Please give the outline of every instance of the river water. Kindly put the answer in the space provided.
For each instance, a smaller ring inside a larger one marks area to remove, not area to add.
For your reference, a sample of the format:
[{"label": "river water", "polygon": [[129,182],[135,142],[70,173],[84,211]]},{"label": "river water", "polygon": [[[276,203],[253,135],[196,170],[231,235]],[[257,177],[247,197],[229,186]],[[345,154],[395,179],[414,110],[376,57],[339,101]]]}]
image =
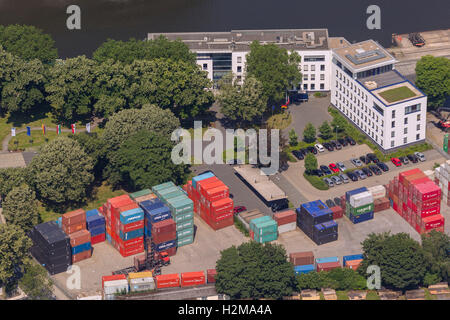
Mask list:
[{"label": "river water", "polygon": [[[17,23],[34,25],[51,34],[55,40],[61,57],[68,57],[84,54],[90,56],[97,47],[108,38],[125,40],[131,37],[144,39],[148,32],[226,31],[236,29],[328,28],[330,36],[343,36],[350,41],[359,41],[371,38],[386,46],[390,46],[392,33],[402,33],[450,28],[450,2],[446,0],[389,0],[344,0],[336,1],[314,0],[305,1],[301,0],[0,0],[0,24],[4,25]],[[81,7],[81,30],[68,30],[66,26],[66,7],[74,3]],[[381,8],[381,30],[369,30],[366,26],[367,15],[366,8],[374,3]]]}]

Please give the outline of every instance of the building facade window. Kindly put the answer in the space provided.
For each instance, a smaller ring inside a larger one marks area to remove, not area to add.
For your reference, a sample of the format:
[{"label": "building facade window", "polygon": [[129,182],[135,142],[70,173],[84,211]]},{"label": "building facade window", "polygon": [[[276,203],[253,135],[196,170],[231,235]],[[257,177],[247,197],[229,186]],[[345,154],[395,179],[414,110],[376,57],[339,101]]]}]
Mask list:
[{"label": "building facade window", "polygon": [[395,110],[392,110],[392,119],[396,118],[395,117]]},{"label": "building facade window", "polygon": [[320,74],[320,80],[323,81],[325,80],[325,74]]},{"label": "building facade window", "polygon": [[324,90],[324,85],[322,82],[320,85],[320,89],[323,90]]},{"label": "building facade window", "polygon": [[321,65],[320,68],[321,71],[325,71],[325,65]]},{"label": "building facade window", "polygon": [[395,145],[395,143],[392,139],[391,143],[391,147],[394,147]]},{"label": "building facade window", "polygon": [[410,114],[415,112],[419,112],[421,109],[421,105],[419,104],[414,105],[405,107],[405,115]]},{"label": "building facade window", "polygon": [[421,130],[420,129],[420,124],[417,124],[417,131]]},{"label": "building facade window", "polygon": [[311,90],[315,90],[315,84],[311,84]]},{"label": "building facade window", "polygon": [[315,74],[311,74],[311,81],[315,81]]},{"label": "building facade window", "polygon": [[408,130],[408,129],[406,126],[404,129],[404,134],[407,134]]},{"label": "building facade window", "polygon": [[241,63],[242,62],[242,58],[243,57],[239,56],[237,58],[237,63]]},{"label": "building facade window", "polygon": [[311,71],[315,71],[315,65],[311,65]]},{"label": "building facade window", "polygon": [[395,131],[391,131],[391,137],[394,138],[395,136]]},{"label": "building facade window", "polygon": [[303,76],[303,80],[306,81],[308,80],[308,74],[304,74]]},{"label": "building facade window", "polygon": [[303,69],[304,71],[308,71],[308,65],[304,65]]},{"label": "building facade window", "polygon": [[203,70],[207,70],[208,69],[208,65],[207,64],[203,64]]},{"label": "building facade window", "polygon": [[238,73],[242,72],[242,67],[241,66],[237,66],[237,72],[240,72]]},{"label": "building facade window", "polygon": [[404,120],[404,124],[407,125],[408,123],[408,118],[405,117]]},{"label": "building facade window", "polygon": [[405,145],[407,142],[407,137],[404,137],[403,142]]},{"label": "building facade window", "polygon": [[416,134],[416,140],[419,140],[420,138],[420,134]]},{"label": "building facade window", "polygon": [[308,90],[308,84],[304,84],[303,87],[304,90]]},{"label": "building facade window", "polygon": [[391,126],[393,128],[395,128],[395,121],[392,121]]}]

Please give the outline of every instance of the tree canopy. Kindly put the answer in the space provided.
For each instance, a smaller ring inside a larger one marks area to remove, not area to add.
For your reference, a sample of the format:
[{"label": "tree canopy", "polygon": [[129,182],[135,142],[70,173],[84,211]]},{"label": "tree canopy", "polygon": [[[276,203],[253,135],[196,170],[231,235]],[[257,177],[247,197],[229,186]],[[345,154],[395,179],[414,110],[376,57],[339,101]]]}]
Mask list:
[{"label": "tree canopy", "polygon": [[250,46],[250,52],[246,58],[246,71],[248,75],[253,76],[262,83],[266,97],[270,103],[276,103],[285,99],[286,90],[293,85],[298,85],[302,79],[302,75],[299,68],[301,57],[294,51],[289,54],[287,50],[274,44],[261,45],[259,42],[255,41]]},{"label": "tree canopy", "polygon": [[361,290],[366,288],[366,279],[356,271],[348,268],[337,268],[330,271],[311,272],[297,276],[297,285],[299,290],[306,289],[313,289],[320,290],[323,288],[331,288],[337,290]]},{"label": "tree canopy", "polygon": [[221,252],[221,256],[216,264],[217,275],[216,278],[216,291],[229,295],[233,299],[258,298],[269,298],[280,299],[284,296],[291,294],[296,286],[296,282],[292,264],[287,261],[286,251],[281,245],[267,244],[263,245],[253,241],[241,244],[239,247],[233,246]]},{"label": "tree canopy", "polygon": [[446,98],[450,96],[450,59],[443,57],[434,57],[430,55],[423,56],[417,63],[415,71],[417,76],[416,80],[416,84],[428,97],[428,105],[433,108],[437,108],[442,106]]},{"label": "tree canopy", "polygon": [[311,153],[307,153],[304,159],[304,161],[306,173],[311,174],[312,171],[318,168],[318,162],[316,157]]},{"label": "tree canopy", "polygon": [[49,300],[53,298],[53,282],[48,276],[46,269],[42,266],[32,261],[26,261],[24,269],[25,270],[23,275],[19,282],[20,287],[28,297],[28,299],[33,300]]},{"label": "tree canopy", "polygon": [[56,207],[55,210],[63,210],[72,204],[79,204],[87,199],[88,189],[90,187],[94,177],[92,173],[93,167],[93,160],[81,147],[78,142],[67,137],[60,137],[43,146],[38,156],[34,157],[29,167],[31,176],[30,183],[36,192],[38,198],[47,204]]},{"label": "tree canopy", "polygon": [[172,181],[177,184],[184,184],[189,170],[189,166],[182,164],[178,165],[174,164],[171,158],[171,152],[174,145],[167,137],[154,132],[150,132],[146,130],[142,130],[126,139],[115,152],[111,153],[110,159],[111,173],[109,177],[110,182],[114,185],[120,184],[130,191],[135,191],[147,188],[168,181]]},{"label": "tree canopy", "polygon": [[303,134],[303,140],[308,143],[311,143],[316,141],[316,130],[312,123],[307,123],[307,124],[304,129]]},{"label": "tree canopy", "polygon": [[0,43],[4,48],[7,51],[14,55],[16,55],[25,60],[30,60],[37,59],[45,63],[51,63],[58,58],[57,50],[55,47],[55,43],[50,35],[43,33],[43,31],[33,26],[23,25],[12,25],[4,26],[0,25]]},{"label": "tree canopy", "polygon": [[39,223],[39,213],[35,193],[27,184],[13,188],[8,194],[3,203],[3,214],[6,220],[6,223],[16,225],[22,228],[27,233],[35,225]]},{"label": "tree canopy", "polygon": [[430,265],[428,278],[432,278],[432,275],[435,275],[436,282],[442,280],[448,282],[450,279],[450,257],[448,253],[450,250],[450,236],[444,233],[438,232],[433,230],[428,234],[422,236],[422,246],[424,250],[426,258]]},{"label": "tree canopy", "polygon": [[4,199],[11,190],[15,187],[17,187],[27,182],[27,178],[28,170],[27,168],[2,168],[0,171],[0,196]]},{"label": "tree canopy", "polygon": [[333,133],[331,128],[327,121],[324,121],[320,127],[319,128],[319,132],[321,133],[321,137],[326,140],[330,139],[332,137]]}]

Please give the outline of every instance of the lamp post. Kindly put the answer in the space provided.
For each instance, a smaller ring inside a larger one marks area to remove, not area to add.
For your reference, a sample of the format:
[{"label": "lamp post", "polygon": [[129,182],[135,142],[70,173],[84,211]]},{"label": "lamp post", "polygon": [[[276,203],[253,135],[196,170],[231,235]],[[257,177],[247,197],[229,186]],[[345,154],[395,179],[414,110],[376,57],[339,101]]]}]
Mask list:
[{"label": "lamp post", "polygon": [[337,124],[336,129],[336,142],[337,140],[337,130],[339,126]]}]

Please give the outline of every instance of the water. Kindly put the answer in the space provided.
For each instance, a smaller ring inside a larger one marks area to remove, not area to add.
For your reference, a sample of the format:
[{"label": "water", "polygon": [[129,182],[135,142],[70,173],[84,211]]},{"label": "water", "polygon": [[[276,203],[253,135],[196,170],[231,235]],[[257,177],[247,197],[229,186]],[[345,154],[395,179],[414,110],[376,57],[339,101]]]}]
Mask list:
[{"label": "water", "polygon": [[[90,56],[97,47],[108,38],[125,40],[131,37],[145,39],[147,32],[226,31],[237,29],[328,28],[330,36],[343,36],[350,41],[359,41],[372,38],[386,46],[390,45],[392,33],[404,33],[449,28],[450,24],[448,14],[450,7],[449,0],[389,0],[349,0],[331,1],[317,0],[313,1],[291,0],[106,0],[0,0],[0,24],[4,25],[17,23],[34,25],[51,34],[55,40],[61,57],[68,57],[84,54]],[[66,28],[66,7],[71,4],[80,5],[82,12],[82,30],[71,31]],[[373,3],[381,7],[381,30],[367,30],[366,25],[366,8]]]}]

